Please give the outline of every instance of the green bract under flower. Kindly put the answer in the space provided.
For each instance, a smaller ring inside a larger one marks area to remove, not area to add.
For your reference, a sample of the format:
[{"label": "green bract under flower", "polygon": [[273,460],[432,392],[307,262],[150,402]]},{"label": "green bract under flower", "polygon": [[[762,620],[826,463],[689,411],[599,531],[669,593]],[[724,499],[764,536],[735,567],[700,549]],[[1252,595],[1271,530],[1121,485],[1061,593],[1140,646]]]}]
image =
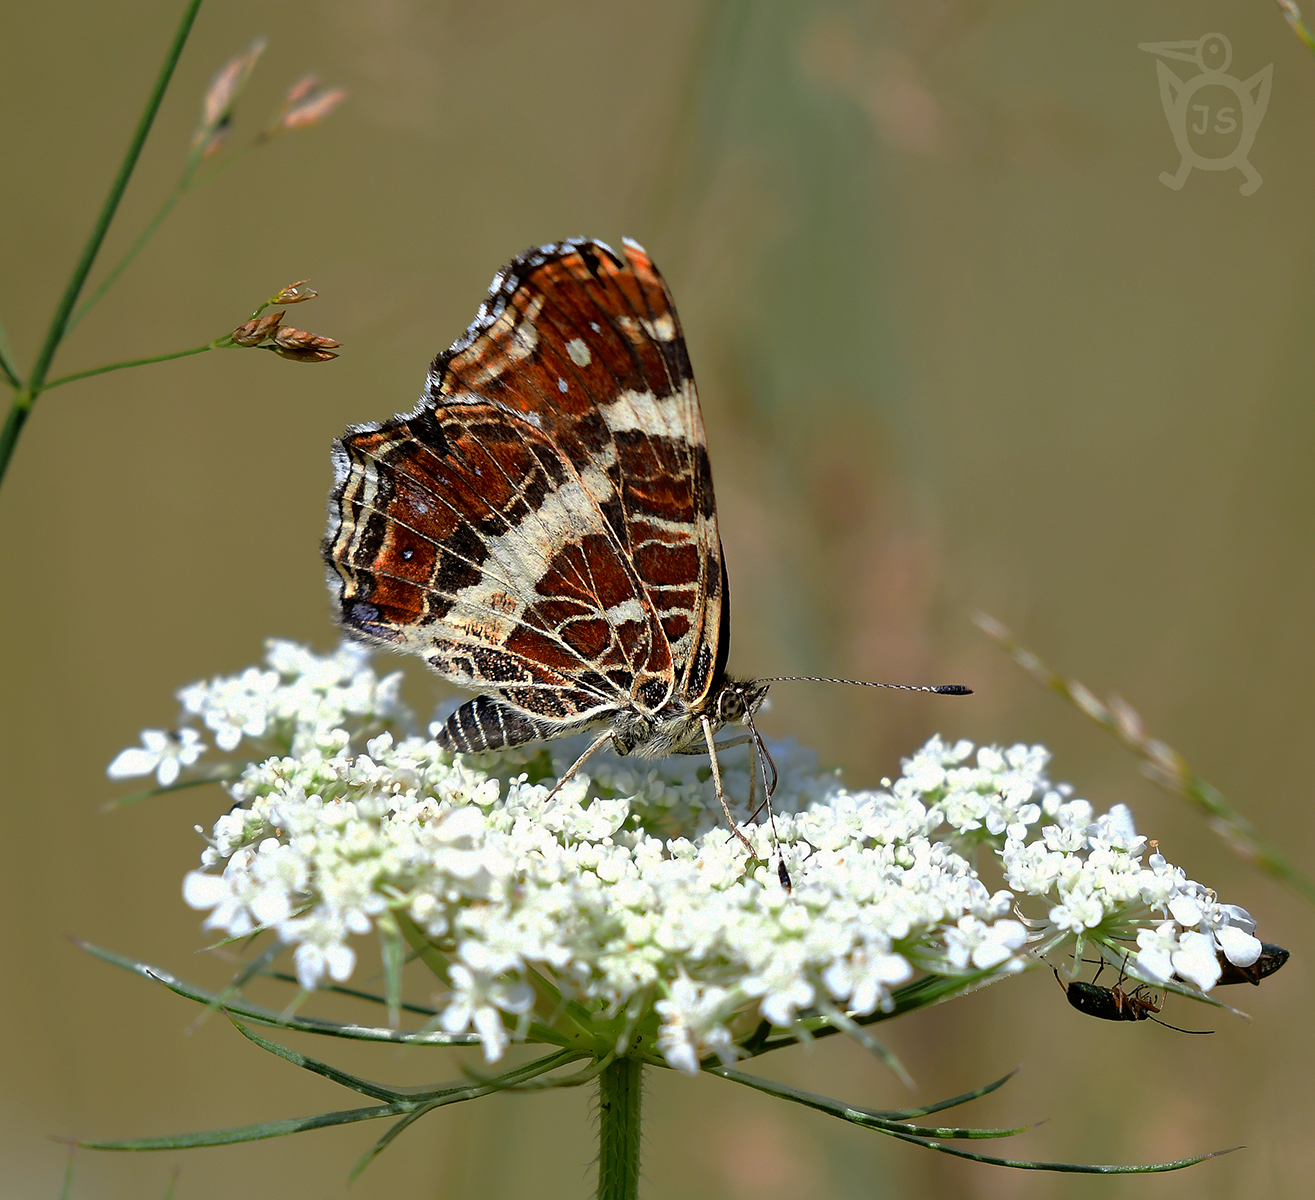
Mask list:
[{"label": "green bract under flower", "polygon": [[[693,1072],[710,1054],[729,1064],[760,1021],[789,1030],[803,1013],[829,1015],[841,1028],[892,1006],[892,990],[921,972],[944,976],[1016,973],[1044,953],[1091,944],[1144,979],[1210,989],[1219,978],[1219,954],[1244,967],[1261,953],[1252,922],[1146,848],[1123,805],[1102,816],[1045,775],[1049,755],[1042,747],[980,748],[933,738],[879,789],[854,791],[795,746],[773,747],[782,776],[774,799],[777,845],[765,824],[745,827],[759,857],[753,858],[717,819],[706,759],[679,757],[648,764],[600,755],[551,798],[553,778],[575,757],[572,743],[479,756],[451,756],[429,739],[407,735],[394,679],[378,681],[362,653],[348,647],[325,659],[286,643],[270,643],[269,670],[192,686],[180,695],[228,750],[243,742],[261,753],[228,788],[238,806],[218,819],[201,864],[183,886],[188,904],[209,911],[205,924],[237,937],[265,927],[291,948],[302,987],[349,978],[356,962],[351,937],[404,921],[424,934],[446,987],[439,1023],[449,1033],[477,1032],[489,1061],[537,1024],[551,1027],[570,1002],[634,1032],[652,1013],[658,1050],[670,1066]],[[743,749],[726,753],[723,769],[730,796],[748,797],[748,761]],[[983,846],[996,854],[1008,890],[990,891],[972,862]],[[793,889],[783,888],[773,867],[778,852],[788,867]]]}]

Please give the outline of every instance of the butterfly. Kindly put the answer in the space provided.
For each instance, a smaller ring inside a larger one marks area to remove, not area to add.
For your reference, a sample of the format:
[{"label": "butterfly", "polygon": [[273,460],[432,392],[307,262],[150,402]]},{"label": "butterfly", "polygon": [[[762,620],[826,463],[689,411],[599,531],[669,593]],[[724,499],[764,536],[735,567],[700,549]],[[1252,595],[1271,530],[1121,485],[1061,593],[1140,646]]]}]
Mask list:
[{"label": "butterfly", "polygon": [[451,714],[436,737],[445,750],[470,753],[597,730],[593,740],[557,786],[609,741],[618,754],[651,758],[707,750],[716,792],[733,831],[748,845],[727,807],[717,761],[714,735],[731,721],[747,723],[770,797],[776,774],[752,720],[773,679],[742,680],[726,673],[730,633],[729,593],[703,422],[685,341],[670,291],[643,248],[627,238],[620,256],[599,240],[574,239],[527,250],[499,271],[467,332],[433,361],[417,408],[389,421],[352,426],[334,445],[335,480],[323,553],[337,618],[350,635],[419,656],[437,674],[478,694]]}]

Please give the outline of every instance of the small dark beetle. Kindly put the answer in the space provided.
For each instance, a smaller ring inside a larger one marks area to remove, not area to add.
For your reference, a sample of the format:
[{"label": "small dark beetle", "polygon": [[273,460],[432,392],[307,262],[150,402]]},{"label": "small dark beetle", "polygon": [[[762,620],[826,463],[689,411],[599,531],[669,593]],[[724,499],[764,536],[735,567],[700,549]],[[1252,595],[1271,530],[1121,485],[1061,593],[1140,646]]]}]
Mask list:
[{"label": "small dark beetle", "polygon": [[1263,943],[1261,953],[1254,963],[1246,967],[1239,967],[1228,961],[1221,950],[1217,953],[1221,969],[1219,984],[1229,984],[1248,983],[1258,986],[1260,979],[1269,976],[1281,968],[1289,958],[1289,951],[1275,944]]},{"label": "small dark beetle", "polygon": [[1084,1015],[1111,1021],[1136,1021],[1153,1020],[1167,1028],[1186,1033],[1208,1033],[1213,1031],[1189,1031],[1163,1022],[1153,1015],[1161,1011],[1162,1005],[1149,996],[1142,993],[1146,985],[1140,985],[1129,993],[1121,986],[1125,977],[1122,971],[1116,987],[1110,988],[1080,981],[1065,982],[1056,968],[1052,969],[1071,1006]]}]

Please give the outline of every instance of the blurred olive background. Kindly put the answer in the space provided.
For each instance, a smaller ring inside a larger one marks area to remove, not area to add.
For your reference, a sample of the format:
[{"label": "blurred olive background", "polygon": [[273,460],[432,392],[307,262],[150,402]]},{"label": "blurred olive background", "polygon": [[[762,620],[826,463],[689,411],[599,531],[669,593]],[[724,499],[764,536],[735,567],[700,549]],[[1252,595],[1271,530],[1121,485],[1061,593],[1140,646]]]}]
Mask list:
[{"label": "blurred olive background", "polygon": [[[239,106],[232,146],[245,145],[294,79],[312,69],[352,96],[324,125],[277,140],[194,193],[60,352],[55,374],[200,343],[233,327],[272,289],[307,276],[322,294],[295,322],[343,341],[342,358],[313,368],[254,353],[217,353],[72,384],[41,399],[0,494],[5,824],[0,1192],[37,1199],[57,1196],[65,1151],[47,1136],[124,1137],[220,1127],[353,1106],[352,1096],[264,1055],[217,1018],[188,1035],[195,1008],[75,950],[69,932],[217,985],[230,968],[193,952],[208,940],[178,891],[225,796],[205,788],[104,816],[105,764],[145,726],[169,727],[180,685],[255,662],[271,634],[334,645],[318,554],[333,435],[413,405],[429,359],[464,329],[496,268],[528,244],[579,234],[643,241],[672,284],[700,381],[735,603],[734,669],[972,684],[970,701],[780,684],[765,724],[871,784],[930,733],[1052,746],[1055,772],[1101,808],[1125,800],[1175,863],[1253,913],[1293,960],[1262,987],[1228,989],[1252,1025],[1173,998],[1165,1017],[1213,1038],[1081,1018],[1042,971],[882,1028],[919,1083],[914,1097],[844,1038],[762,1060],[761,1069],[807,1088],[879,1108],[936,1100],[1024,1066],[1008,1088],[950,1118],[977,1125],[1048,1124],[991,1150],[1023,1158],[1143,1162],[1243,1144],[1246,1150],[1173,1176],[1096,1180],[975,1166],[895,1143],[713,1079],[649,1073],[644,1171],[646,1197],[1273,1197],[1307,1195],[1314,1170],[1310,906],[1248,868],[1104,733],[1025,677],[970,624],[985,609],[1065,673],[1130,700],[1160,735],[1308,870],[1315,870],[1310,799],[1315,587],[1311,324],[1315,300],[1315,63],[1271,4],[1192,0],[697,3],[214,0],[205,5],[99,265],[112,265],[174,182],[212,72],[261,33],[271,44]],[[182,5],[151,0],[6,7],[0,85],[0,312],[25,370],[119,160]],[[190,1154],[79,1155],[74,1197],[156,1197],[178,1167],[177,1197],[571,1197],[592,1193],[592,1098],[580,1091],[486,1100],[426,1117],[348,1189],[347,1170],[381,1129],[368,1126]],[[1273,95],[1251,157],[1265,184],[1244,199],[1240,173],[1194,174],[1174,193],[1157,176],[1179,165],[1144,42],[1194,38],[1216,29],[1230,37],[1239,79],[1274,63]],[[416,1083],[453,1076],[454,1057],[302,1042],[297,1047],[374,1078]],[[426,711],[444,688],[415,670],[408,695]]]}]

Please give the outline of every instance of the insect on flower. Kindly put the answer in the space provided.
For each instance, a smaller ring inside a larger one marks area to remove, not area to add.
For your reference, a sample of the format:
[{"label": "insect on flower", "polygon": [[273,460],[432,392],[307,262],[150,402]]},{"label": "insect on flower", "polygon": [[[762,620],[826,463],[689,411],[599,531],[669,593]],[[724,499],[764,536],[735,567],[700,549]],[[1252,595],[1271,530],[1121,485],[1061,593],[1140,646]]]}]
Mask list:
[{"label": "insect on flower", "polygon": [[1258,986],[1261,979],[1273,974],[1285,964],[1290,955],[1286,949],[1271,943],[1262,943],[1261,953],[1254,963],[1246,967],[1241,967],[1229,962],[1221,950],[1217,953],[1222,973],[1217,983],[1222,984],[1248,983]]},{"label": "insect on flower", "polygon": [[[1214,1031],[1193,1031],[1170,1025],[1154,1016],[1162,1010],[1162,1004],[1145,993],[1146,985],[1140,985],[1129,992],[1123,988],[1124,972],[1120,972],[1119,980],[1113,988],[1080,981],[1064,981],[1057,968],[1052,969],[1071,1006],[1081,1013],[1099,1019],[1114,1021],[1138,1021],[1151,1020],[1175,1031],[1193,1034],[1207,1034]],[[1099,978],[1104,962],[1094,978]]]},{"label": "insect on flower", "polygon": [[[604,745],[643,758],[708,752],[716,796],[735,835],[751,849],[726,803],[716,751],[749,742],[770,799],[777,774],[753,718],[774,678],[742,679],[728,675],[729,595],[704,429],[693,374],[671,292],[642,247],[627,239],[622,257],[597,240],[575,239],[528,250],[499,271],[467,332],[434,360],[417,408],[390,421],[353,426],[334,445],[335,480],[324,552],[337,616],[349,634],[418,656],[439,675],[479,694],[450,715],[436,740],[454,753],[481,751],[598,730],[592,742],[558,781],[558,788]],[[746,735],[714,744],[714,734],[731,722],[747,726]],[[869,684],[958,695],[969,688]]]}]

